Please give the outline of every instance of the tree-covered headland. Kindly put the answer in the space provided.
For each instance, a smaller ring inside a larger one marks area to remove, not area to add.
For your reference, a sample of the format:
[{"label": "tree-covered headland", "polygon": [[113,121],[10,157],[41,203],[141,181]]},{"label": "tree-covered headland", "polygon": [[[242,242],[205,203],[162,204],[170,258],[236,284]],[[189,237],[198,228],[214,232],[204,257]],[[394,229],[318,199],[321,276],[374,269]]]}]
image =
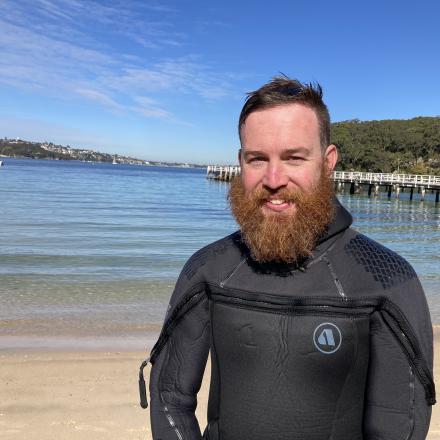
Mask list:
[{"label": "tree-covered headland", "polygon": [[388,120],[366,121],[354,120],[332,123],[332,142],[339,146],[340,160],[336,169],[343,170],[368,171],[375,172],[397,172],[413,174],[425,174],[440,175],[440,117],[419,117],[408,120]]}]

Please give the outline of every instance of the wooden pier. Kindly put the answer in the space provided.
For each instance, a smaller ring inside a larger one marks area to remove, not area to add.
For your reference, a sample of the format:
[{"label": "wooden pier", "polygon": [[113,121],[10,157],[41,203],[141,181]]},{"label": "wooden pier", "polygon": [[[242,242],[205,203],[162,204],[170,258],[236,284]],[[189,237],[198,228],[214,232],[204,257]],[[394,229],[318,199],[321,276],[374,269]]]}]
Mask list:
[{"label": "wooden pier", "polygon": [[230,181],[236,176],[240,175],[241,170],[240,166],[223,166],[209,165],[207,168],[207,173],[206,178],[211,179],[222,181]]},{"label": "wooden pier", "polygon": [[378,195],[381,187],[385,187],[389,199],[394,191],[396,198],[407,189],[410,193],[410,200],[412,200],[415,192],[420,194],[420,200],[423,201],[428,190],[435,193],[435,202],[439,203],[440,183],[440,176],[381,173],[335,171],[332,176],[336,186],[336,191],[345,191],[345,186],[349,186],[349,190],[350,194],[361,193],[365,187],[368,192],[369,197],[372,194]]},{"label": "wooden pier", "polygon": [[[438,203],[440,198],[440,176],[384,173],[376,173],[349,171],[333,171],[332,176],[335,183],[335,189],[339,192],[344,192],[347,188],[350,194],[360,193],[366,190],[369,196],[379,194],[381,188],[385,188],[389,199],[394,192],[397,199],[406,189],[410,194],[409,199],[413,201],[414,193],[420,194],[420,201],[424,200],[427,192],[435,193],[435,202]],[[234,177],[240,174],[240,166],[218,166],[212,165],[207,167],[207,178],[222,181],[230,181]]]}]

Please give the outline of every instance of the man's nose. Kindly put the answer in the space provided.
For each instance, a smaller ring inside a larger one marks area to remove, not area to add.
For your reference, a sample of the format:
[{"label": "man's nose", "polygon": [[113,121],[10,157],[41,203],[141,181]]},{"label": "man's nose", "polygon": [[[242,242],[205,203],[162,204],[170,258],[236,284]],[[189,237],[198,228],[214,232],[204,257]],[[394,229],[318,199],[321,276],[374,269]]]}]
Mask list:
[{"label": "man's nose", "polygon": [[274,163],[273,164],[269,163],[266,168],[264,176],[262,181],[263,185],[273,190],[286,186],[289,180],[287,175],[283,169],[282,164]]}]

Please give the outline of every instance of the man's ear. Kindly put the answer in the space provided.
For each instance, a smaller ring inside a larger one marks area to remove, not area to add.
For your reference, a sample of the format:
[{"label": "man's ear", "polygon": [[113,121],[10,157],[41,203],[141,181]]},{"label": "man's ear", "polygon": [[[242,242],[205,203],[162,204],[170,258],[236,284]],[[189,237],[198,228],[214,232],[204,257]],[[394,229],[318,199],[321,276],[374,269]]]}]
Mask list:
[{"label": "man's ear", "polygon": [[241,166],[242,153],[242,151],[241,147],[238,151],[238,162]]},{"label": "man's ear", "polygon": [[338,157],[338,153],[336,145],[332,144],[330,144],[327,148],[324,154],[324,158],[328,171],[329,174],[333,171],[337,163]]}]

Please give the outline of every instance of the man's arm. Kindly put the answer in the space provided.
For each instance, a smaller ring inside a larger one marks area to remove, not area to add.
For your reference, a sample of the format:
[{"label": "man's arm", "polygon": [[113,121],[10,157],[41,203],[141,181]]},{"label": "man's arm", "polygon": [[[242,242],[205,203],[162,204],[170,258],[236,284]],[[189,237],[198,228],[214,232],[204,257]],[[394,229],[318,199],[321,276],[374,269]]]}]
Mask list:
[{"label": "man's arm", "polygon": [[197,258],[197,253],[185,266],[175,287],[161,334],[151,354],[150,396],[151,400],[150,412],[153,440],[201,440],[200,428],[194,412],[197,405],[197,394],[200,388],[209,351],[210,341],[209,309],[208,302],[201,276],[191,269],[195,266],[194,262]]},{"label": "man's arm", "polygon": [[383,309],[373,315],[371,323],[370,360],[366,391],[364,423],[364,439],[369,440],[425,440],[429,428],[431,408],[435,398],[435,392],[432,380],[432,329],[429,312],[423,291],[418,280],[415,276],[400,285],[390,294],[392,304],[385,304]]}]

